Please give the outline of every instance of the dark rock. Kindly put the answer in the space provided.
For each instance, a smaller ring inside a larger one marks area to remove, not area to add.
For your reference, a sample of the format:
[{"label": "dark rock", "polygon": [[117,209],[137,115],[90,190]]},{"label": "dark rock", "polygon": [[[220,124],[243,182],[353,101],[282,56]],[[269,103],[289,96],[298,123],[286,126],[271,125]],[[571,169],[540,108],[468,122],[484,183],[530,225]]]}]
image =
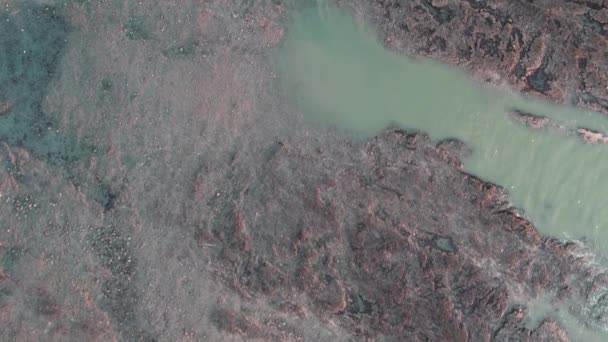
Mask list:
[{"label": "dark rock", "polygon": [[108,78],[105,78],[101,80],[100,84],[103,91],[108,91],[112,89],[113,85],[113,84],[112,80]]}]

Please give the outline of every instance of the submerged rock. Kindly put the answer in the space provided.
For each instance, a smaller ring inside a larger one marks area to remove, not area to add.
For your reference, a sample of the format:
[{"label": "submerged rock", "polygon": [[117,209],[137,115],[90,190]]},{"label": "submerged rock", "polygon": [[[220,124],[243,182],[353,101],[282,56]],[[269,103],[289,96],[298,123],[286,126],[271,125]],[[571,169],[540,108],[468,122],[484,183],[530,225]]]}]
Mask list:
[{"label": "submerged rock", "polygon": [[596,144],[608,144],[608,135],[588,128],[566,129],[561,125],[555,121],[546,117],[517,110],[515,110],[508,114],[511,119],[534,129],[560,129],[565,134],[569,136],[577,136],[587,143]]},{"label": "submerged rock", "polygon": [[608,66],[605,62],[604,52],[608,47],[608,30],[604,28],[608,22],[604,5],[598,1],[572,1],[566,0],[544,1],[513,1],[507,0],[485,1],[464,0],[444,1],[415,0],[409,1],[371,1],[356,0],[351,3],[357,12],[375,22],[384,34],[387,45],[411,55],[422,55],[464,67],[479,78],[492,83],[507,83],[523,92],[551,99],[560,102],[571,102],[578,106],[608,113],[608,90],[605,86],[608,79]]},{"label": "submerged rock", "polygon": [[40,5],[28,1],[19,3],[14,12],[4,11],[0,13],[0,84],[0,141],[12,145],[25,147],[38,158],[43,158],[52,163],[59,164],[69,163],[92,155],[93,147],[79,144],[74,136],[57,132],[57,121],[53,114],[43,111],[43,102],[49,85],[56,76],[58,67],[66,49],[67,38],[72,28],[60,14],[58,8],[46,5]]},{"label": "submerged rock", "polygon": [[604,144],[608,143],[608,136],[602,133],[585,128],[579,128],[575,131],[577,132],[579,137],[580,137],[585,141],[591,143],[604,143]]},{"label": "submerged rock", "polygon": [[509,115],[512,120],[518,122],[535,129],[547,128],[549,127],[554,128],[558,128],[561,126],[554,121],[546,117],[517,110],[513,110]]},{"label": "submerged rock", "polygon": [[9,102],[3,102],[5,103],[0,103],[0,115],[4,115],[5,114],[10,110],[11,106]]}]

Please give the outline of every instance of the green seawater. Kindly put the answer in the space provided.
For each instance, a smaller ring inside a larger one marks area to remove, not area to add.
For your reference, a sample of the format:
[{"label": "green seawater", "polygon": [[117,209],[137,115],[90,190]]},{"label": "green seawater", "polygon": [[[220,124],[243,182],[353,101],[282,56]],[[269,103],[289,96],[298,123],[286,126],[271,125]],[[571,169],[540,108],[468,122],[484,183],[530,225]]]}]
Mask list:
[{"label": "green seawater", "polygon": [[[392,124],[429,133],[433,139],[456,138],[466,143],[474,153],[464,161],[466,171],[503,186],[509,193],[513,206],[521,209],[538,227],[542,233],[565,239],[584,239],[608,247],[608,149],[608,145],[586,143],[569,131],[581,126],[608,133],[608,117],[602,114],[527,99],[512,92],[486,89],[463,73],[435,62],[412,60],[385,49],[371,30],[346,12],[329,7],[304,11],[293,20],[284,43],[277,55],[277,62],[282,73],[282,82],[291,100],[311,123],[323,123],[339,127],[361,136],[372,136]],[[513,108],[552,118],[562,125],[563,129],[533,129],[512,120],[508,114]]]},{"label": "green seawater", "polygon": [[[466,143],[472,150],[471,156],[464,160],[466,171],[503,186],[509,193],[512,205],[522,210],[535,224],[542,233],[563,239],[584,240],[601,255],[608,241],[608,145],[586,143],[570,131],[584,127],[608,133],[608,119],[605,115],[525,98],[511,91],[484,88],[462,72],[428,60],[417,61],[387,50],[369,27],[353,18],[348,12],[329,6],[318,6],[297,12],[288,29],[285,41],[277,53],[276,62],[281,73],[280,78],[290,100],[311,124],[326,124],[346,130],[358,136],[371,136],[391,125],[429,133],[433,139],[456,138]],[[564,129],[534,129],[513,121],[508,114],[513,108],[555,119]],[[562,310],[555,315],[568,327],[573,338],[579,337],[585,340],[606,340],[603,333],[590,331]],[[530,305],[531,318],[545,316],[547,305]]]}]

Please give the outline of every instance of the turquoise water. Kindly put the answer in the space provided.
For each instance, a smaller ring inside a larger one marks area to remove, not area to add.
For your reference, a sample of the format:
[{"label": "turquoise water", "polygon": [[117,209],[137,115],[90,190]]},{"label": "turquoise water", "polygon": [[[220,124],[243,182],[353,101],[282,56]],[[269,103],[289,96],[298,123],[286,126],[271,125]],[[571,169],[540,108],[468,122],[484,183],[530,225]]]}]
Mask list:
[{"label": "turquoise water", "polygon": [[[512,92],[484,89],[464,74],[431,61],[415,61],[386,50],[369,28],[353,19],[348,13],[329,8],[306,10],[295,19],[277,56],[283,82],[291,99],[310,121],[330,124],[364,136],[376,134],[390,124],[428,132],[434,139],[457,138],[465,142],[474,152],[465,162],[465,170],[501,185],[508,190],[513,205],[523,210],[542,232],[559,238],[586,239],[601,246],[608,245],[608,211],[604,210],[608,202],[605,192],[608,188],[608,180],[604,176],[604,170],[608,170],[608,146],[585,143],[570,131],[580,126],[608,132],[608,120],[604,115],[527,99]],[[565,128],[560,130],[536,130],[512,121],[507,113],[514,108],[550,117]]]},{"label": "turquoise water", "polygon": [[[464,74],[431,61],[414,61],[387,50],[377,39],[374,32],[345,12],[331,7],[319,7],[299,12],[290,26],[284,44],[277,53],[276,60],[281,72],[281,81],[291,101],[310,123],[331,125],[363,137],[375,134],[392,124],[429,133],[433,139],[456,138],[462,140],[472,149],[472,154],[464,162],[466,171],[503,186],[508,190],[513,206],[521,209],[536,225],[541,232],[558,238],[584,240],[598,253],[604,254],[603,247],[608,245],[608,210],[604,210],[607,205],[608,180],[605,176],[608,165],[608,145],[584,143],[574,132],[578,126],[608,132],[608,119],[605,115],[528,99],[508,90],[485,89]],[[551,315],[561,321],[574,339],[604,341],[608,335],[588,329],[574,318],[566,307],[556,308],[544,298],[529,304],[529,319],[533,321]],[[556,121],[561,129],[534,129],[513,121],[508,114],[513,108],[548,117]]]}]

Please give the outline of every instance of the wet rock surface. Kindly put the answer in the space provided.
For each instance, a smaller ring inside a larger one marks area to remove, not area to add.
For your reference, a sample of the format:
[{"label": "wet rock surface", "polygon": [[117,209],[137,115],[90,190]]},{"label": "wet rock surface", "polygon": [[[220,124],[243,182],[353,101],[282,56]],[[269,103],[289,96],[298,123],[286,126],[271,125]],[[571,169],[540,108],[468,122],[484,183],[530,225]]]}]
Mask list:
[{"label": "wet rock surface", "polygon": [[608,45],[608,9],[602,1],[541,1],[475,0],[440,1],[416,0],[377,0],[373,1],[355,1],[353,5],[359,14],[374,21],[383,33],[387,45],[414,56],[427,56],[455,65],[459,65],[480,78],[493,83],[505,82],[527,94],[536,95],[608,113],[607,66],[605,62],[605,52]]}]

